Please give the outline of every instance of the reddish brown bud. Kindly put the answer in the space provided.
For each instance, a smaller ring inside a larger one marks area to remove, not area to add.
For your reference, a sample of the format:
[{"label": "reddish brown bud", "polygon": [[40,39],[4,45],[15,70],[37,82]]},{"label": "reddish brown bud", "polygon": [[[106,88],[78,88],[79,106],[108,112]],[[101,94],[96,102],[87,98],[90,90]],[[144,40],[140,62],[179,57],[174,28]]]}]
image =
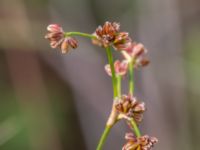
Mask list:
[{"label": "reddish brown bud", "polygon": [[[149,64],[149,60],[145,57],[146,52],[147,54],[147,49],[145,48],[143,44],[139,43],[137,43],[133,42],[130,46],[123,50],[125,50],[125,53],[123,53],[124,57],[129,59],[130,58],[133,60],[134,60],[135,64],[135,67],[140,67],[147,66]],[[128,54],[130,57],[127,57]]]},{"label": "reddish brown bud", "polygon": [[[125,60],[121,61],[121,62],[118,60],[117,59],[114,63],[114,67],[116,75],[118,75],[122,76],[126,74],[128,69],[128,62]],[[105,69],[108,75],[111,76],[112,76],[111,69],[110,65],[108,63],[105,67]]]}]

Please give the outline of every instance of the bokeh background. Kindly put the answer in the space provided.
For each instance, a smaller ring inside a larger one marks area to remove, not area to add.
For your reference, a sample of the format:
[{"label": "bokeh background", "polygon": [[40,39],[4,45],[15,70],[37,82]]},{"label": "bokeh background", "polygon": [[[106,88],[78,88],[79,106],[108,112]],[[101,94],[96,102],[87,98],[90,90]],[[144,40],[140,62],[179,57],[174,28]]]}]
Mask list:
[{"label": "bokeh background", "polygon": [[[160,139],[154,150],[200,150],[200,144],[200,31],[200,0],[194,0],[114,0],[0,0],[0,7],[0,150],[94,150],[102,132],[112,104],[111,80],[104,71],[104,66],[107,62],[105,51],[92,45],[89,39],[79,38],[79,48],[66,55],[61,55],[59,51],[50,48],[48,41],[44,39],[47,24],[57,23],[62,25],[66,31],[79,31],[92,33],[98,25],[107,21],[116,21],[121,23],[122,30],[128,31],[135,40],[143,43],[149,50],[150,66],[136,71],[136,95],[147,103],[148,110],[145,114],[144,121],[141,125],[142,133],[156,136]],[[129,131],[124,122],[120,122],[111,132],[104,148],[106,150],[120,150],[125,142],[124,138],[125,132]],[[124,93],[128,90],[124,84]]]}]

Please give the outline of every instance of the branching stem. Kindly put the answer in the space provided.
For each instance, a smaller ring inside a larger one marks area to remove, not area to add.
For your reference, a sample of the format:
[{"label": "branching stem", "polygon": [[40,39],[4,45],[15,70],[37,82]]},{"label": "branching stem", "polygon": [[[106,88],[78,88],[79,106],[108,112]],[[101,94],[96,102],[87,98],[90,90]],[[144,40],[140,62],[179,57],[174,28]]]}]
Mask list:
[{"label": "branching stem", "polygon": [[89,38],[93,39],[97,37],[91,34],[84,33],[80,32],[67,32],[66,31],[65,36],[80,36]]},{"label": "branching stem", "polygon": [[[120,77],[117,77],[115,73],[113,58],[111,49],[109,48],[111,47],[106,47],[106,52],[108,59],[109,64],[111,68],[112,78],[113,93],[113,97],[115,100],[115,98],[120,96],[121,94],[121,81]],[[103,133],[101,137],[96,150],[102,150],[102,148],[112,127],[117,121],[117,119],[118,115],[114,105],[114,104],[113,102],[113,106],[109,117],[105,128]]]},{"label": "branching stem", "polygon": [[136,136],[138,137],[142,136],[141,135],[140,131],[134,119],[132,119],[134,118],[130,119],[130,123],[134,131]]}]

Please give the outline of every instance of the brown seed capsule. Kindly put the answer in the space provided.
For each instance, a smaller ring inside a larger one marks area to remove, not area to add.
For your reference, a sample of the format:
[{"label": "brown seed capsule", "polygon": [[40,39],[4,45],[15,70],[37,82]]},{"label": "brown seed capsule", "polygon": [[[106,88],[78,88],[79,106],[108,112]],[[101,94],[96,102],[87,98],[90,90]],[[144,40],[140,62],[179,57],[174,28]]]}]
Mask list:
[{"label": "brown seed capsule", "polygon": [[50,46],[53,48],[57,48],[61,49],[62,54],[63,53],[65,53],[69,52],[70,48],[74,48],[73,49],[77,48],[78,44],[77,40],[71,37],[65,37],[65,34],[63,30],[59,25],[55,24],[52,24],[48,26],[47,29],[50,32],[46,34],[45,38],[49,40],[50,42]]},{"label": "brown seed capsule", "polygon": [[66,37],[63,41],[61,45],[61,49],[62,53],[68,53],[71,47],[72,48],[74,49],[77,48],[78,45],[76,39],[75,39],[71,37]]},{"label": "brown seed capsule", "polygon": [[[134,66],[137,68],[137,67],[141,67],[146,66],[149,64],[149,60],[145,57],[146,52],[147,54],[147,49],[145,48],[143,44],[139,43],[133,42],[130,46],[125,49],[124,48],[124,52],[123,54],[126,59],[130,59],[130,58],[134,60],[135,64]],[[127,56],[128,54],[128,58]]]},{"label": "brown seed capsule", "polygon": [[145,103],[143,102],[138,102],[136,98],[129,95],[123,95],[122,97],[117,100],[116,101],[115,106],[117,111],[122,114],[129,118],[132,118],[138,123],[142,121],[144,111],[146,110],[145,107]]},{"label": "brown seed capsule", "polygon": [[131,38],[129,36],[128,32],[121,32],[117,34],[114,41],[113,42],[113,47],[117,50],[123,50],[127,48],[131,45]]},{"label": "brown seed capsule", "polygon": [[149,150],[153,148],[154,144],[156,144],[158,141],[158,139],[154,137],[151,137],[147,135],[142,136],[137,138],[138,137],[136,137],[131,133],[126,133],[125,138],[127,141],[127,143],[123,146],[122,150]]},{"label": "brown seed capsule", "polygon": [[92,40],[93,44],[95,44],[99,46],[106,47],[107,47],[112,44],[115,39],[115,37],[118,33],[120,28],[120,25],[119,24],[114,22],[112,23],[111,23],[107,21],[103,26],[103,27],[101,26],[97,27],[97,28],[93,34],[93,35],[97,37],[93,39]]},{"label": "brown seed capsule", "polygon": [[[127,73],[128,67],[128,61],[124,60],[120,62],[121,61],[117,60],[114,62],[114,67],[116,75],[119,76],[123,76]],[[105,70],[109,76],[112,76],[111,69],[109,64],[108,63],[105,67]]]}]

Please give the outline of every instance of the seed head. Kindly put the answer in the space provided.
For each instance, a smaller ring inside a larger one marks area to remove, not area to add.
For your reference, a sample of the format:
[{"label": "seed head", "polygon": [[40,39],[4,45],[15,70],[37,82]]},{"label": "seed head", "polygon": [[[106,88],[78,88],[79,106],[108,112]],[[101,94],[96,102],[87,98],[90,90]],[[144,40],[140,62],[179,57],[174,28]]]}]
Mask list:
[{"label": "seed head", "polygon": [[147,66],[149,64],[149,60],[145,57],[146,52],[147,54],[147,49],[145,48],[143,44],[134,42],[131,44],[130,45],[130,46],[124,49],[125,51],[126,52],[122,54],[125,56],[126,59],[127,56],[134,60],[135,62],[135,67],[140,67]]},{"label": "seed head", "polygon": [[154,144],[156,144],[158,141],[158,139],[154,137],[151,137],[147,135],[142,136],[137,138],[138,137],[136,137],[131,133],[126,133],[125,138],[127,141],[127,143],[123,146],[122,150],[151,150],[149,149],[153,148]]},{"label": "seed head", "polygon": [[137,123],[140,123],[142,120],[144,111],[146,110],[145,105],[145,103],[143,102],[138,102],[138,100],[134,97],[130,95],[123,95],[122,97],[116,100],[115,107],[118,112],[124,115],[129,118],[133,118]]},{"label": "seed head", "polygon": [[108,47],[114,40],[117,33],[119,32],[120,26],[118,23],[114,22],[113,23],[106,21],[102,28],[102,26],[97,27],[97,28],[93,34],[94,36],[95,34],[96,38],[92,40],[93,44],[95,44],[99,46],[106,47]]},{"label": "seed head", "polygon": [[129,33],[127,32],[122,32],[118,33],[115,37],[115,39],[113,43],[113,47],[117,50],[123,50],[129,47],[130,47],[131,43],[131,38],[129,37]]},{"label": "seed head", "polygon": [[[118,76],[123,76],[127,73],[128,67],[128,61],[124,60],[122,61],[116,60],[114,63],[114,69],[117,76],[120,75]],[[109,76],[112,76],[111,68],[109,64],[108,64],[106,65],[105,66],[105,70]]]},{"label": "seed head", "polygon": [[56,48],[62,49],[61,50],[61,52],[64,53],[68,52],[70,49],[71,48],[75,49],[76,47],[77,49],[78,44],[77,40],[75,38],[69,37],[65,37],[65,34],[63,30],[59,25],[55,24],[52,24],[48,26],[47,29],[48,32],[45,37],[47,39],[50,41],[50,46],[55,49]]}]

